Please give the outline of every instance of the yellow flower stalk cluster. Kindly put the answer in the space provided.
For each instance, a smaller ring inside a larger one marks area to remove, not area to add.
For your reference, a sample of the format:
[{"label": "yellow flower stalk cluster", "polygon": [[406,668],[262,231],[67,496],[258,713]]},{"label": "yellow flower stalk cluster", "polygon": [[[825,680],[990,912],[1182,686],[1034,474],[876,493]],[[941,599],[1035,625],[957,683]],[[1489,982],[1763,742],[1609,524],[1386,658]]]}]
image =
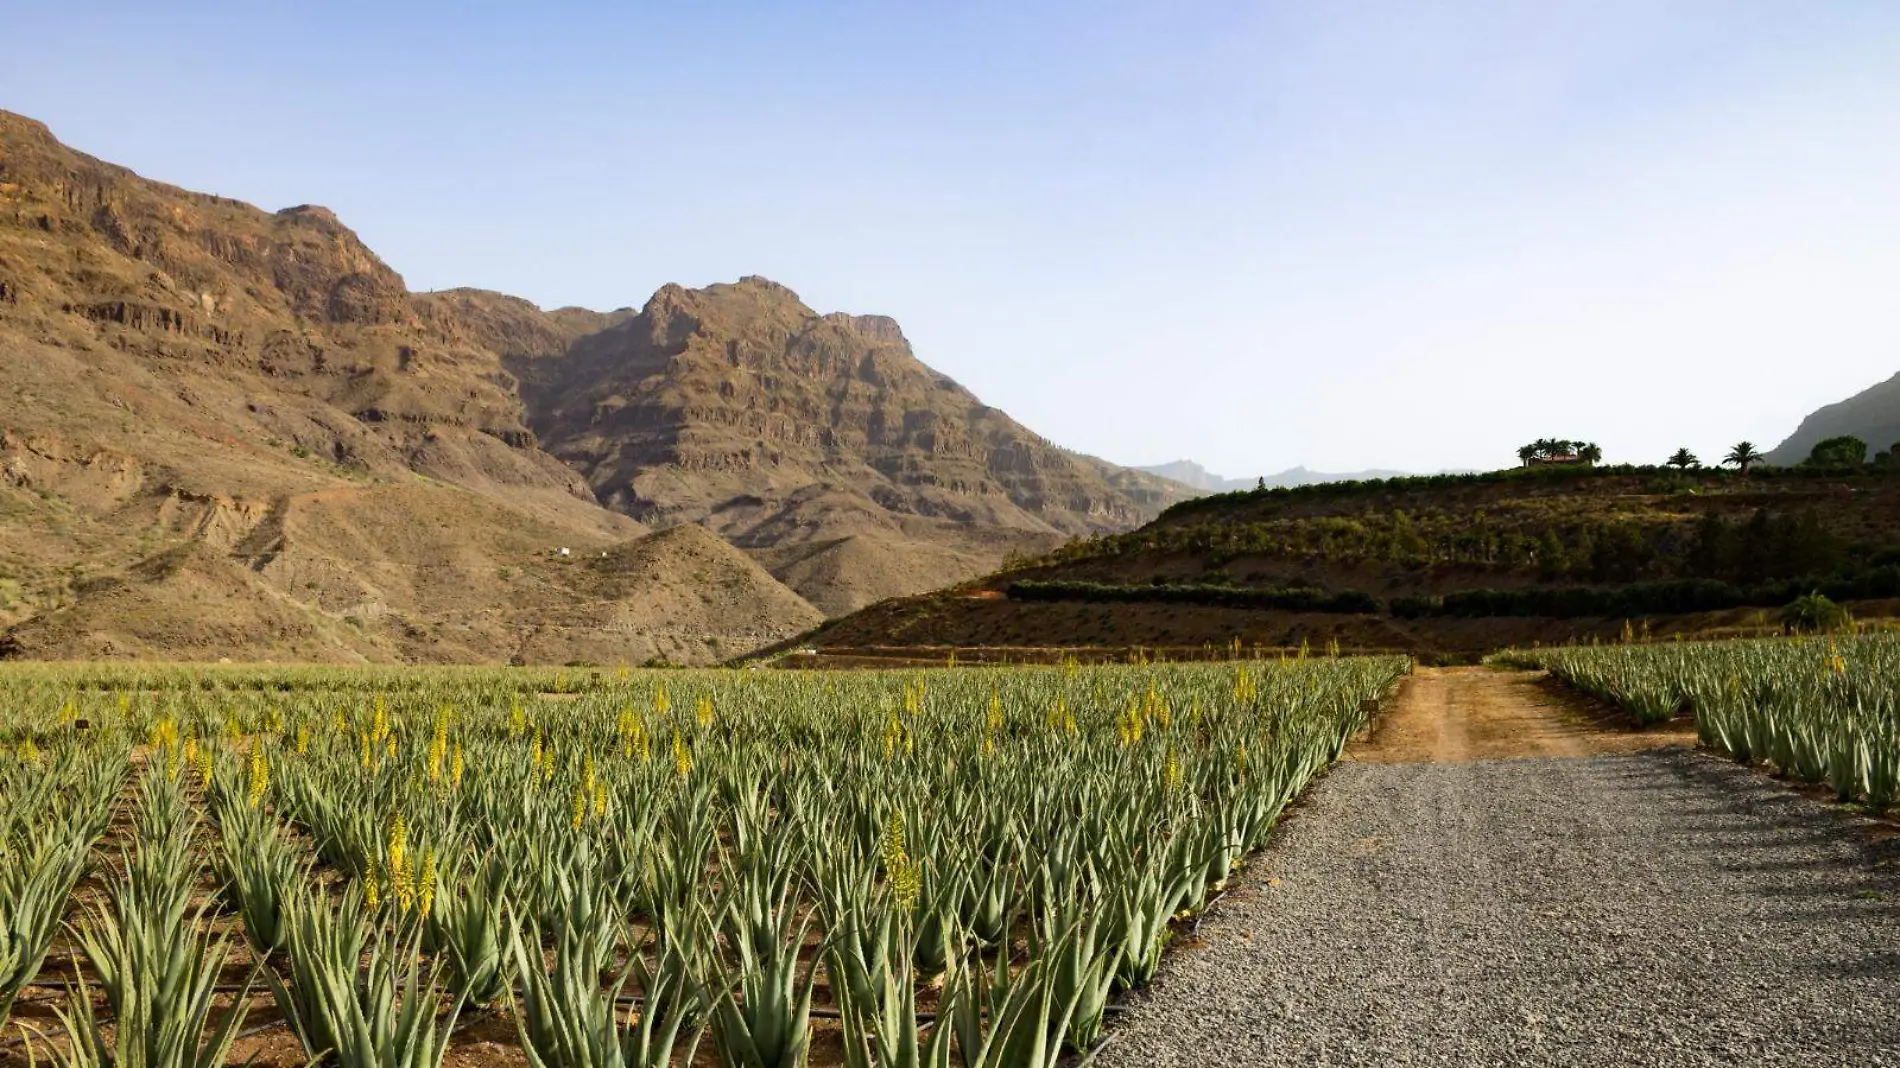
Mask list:
[{"label": "yellow flower stalk cluster", "polygon": [[880,858],[893,902],[904,912],[914,912],[921,890],[921,873],[917,862],[910,857],[906,847],[904,818],[901,810],[894,807],[886,823],[880,844]]}]

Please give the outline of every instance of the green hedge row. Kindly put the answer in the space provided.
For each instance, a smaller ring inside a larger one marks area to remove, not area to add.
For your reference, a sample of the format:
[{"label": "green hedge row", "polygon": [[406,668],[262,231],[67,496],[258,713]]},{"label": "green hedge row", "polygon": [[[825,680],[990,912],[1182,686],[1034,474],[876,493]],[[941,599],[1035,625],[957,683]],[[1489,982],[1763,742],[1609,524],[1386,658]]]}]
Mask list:
[{"label": "green hedge row", "polygon": [[1347,614],[1375,614],[1382,609],[1381,603],[1369,594],[1354,590],[1333,592],[1312,588],[1253,588],[1205,584],[1155,585],[1115,585],[1073,580],[1021,581],[1011,584],[1005,593],[1012,599],[1028,601],[1071,601],[1105,603],[1168,603]]},{"label": "green hedge row", "polygon": [[1900,566],[1890,565],[1853,575],[1817,577],[1742,586],[1711,579],[1680,579],[1611,586],[1588,586],[1502,590],[1477,589],[1450,593],[1440,597],[1406,597],[1394,599],[1389,606],[1393,615],[1403,618],[1442,616],[1470,618],[1536,616],[1566,618],[1632,616],[1702,612],[1741,607],[1781,607],[1808,593],[1818,592],[1835,601],[1900,597]]}]

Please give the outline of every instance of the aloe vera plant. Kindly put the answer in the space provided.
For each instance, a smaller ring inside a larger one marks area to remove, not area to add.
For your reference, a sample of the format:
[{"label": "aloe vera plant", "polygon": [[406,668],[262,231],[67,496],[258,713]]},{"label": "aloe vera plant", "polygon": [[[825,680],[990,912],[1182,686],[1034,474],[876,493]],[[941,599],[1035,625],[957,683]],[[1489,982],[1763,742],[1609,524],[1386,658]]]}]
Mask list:
[{"label": "aloe vera plant", "polygon": [[[909,965],[908,936],[901,924],[892,924],[887,917],[882,926],[886,947],[868,967],[861,953],[833,945],[827,958],[829,974],[840,1011],[845,1061],[848,1068],[950,1068],[953,1031],[948,1024],[932,1027],[926,1035],[920,1027],[914,995],[915,977]],[[946,989],[937,1006],[941,1019],[955,1015],[956,1005],[953,994]]]},{"label": "aloe vera plant", "polygon": [[723,1068],[798,1068],[806,1063],[810,1047],[809,1021],[818,969],[812,966],[800,977],[800,952],[810,928],[810,919],[793,920],[793,909],[782,898],[769,919],[769,941],[763,939],[758,917],[748,914],[744,905],[735,902],[726,913],[727,941],[736,948],[736,960],[730,963],[720,960],[713,965],[715,977],[707,985],[716,991],[710,1012],[713,1047]]},{"label": "aloe vera plant", "polygon": [[507,955],[505,914],[510,875],[501,858],[492,855],[472,863],[466,876],[453,868],[444,878],[444,889],[437,893],[425,922],[425,947],[441,950],[451,967],[455,992],[471,1005],[483,1006],[495,1003],[507,992],[512,974]]},{"label": "aloe vera plant", "polygon": [[390,936],[372,929],[358,892],[351,890],[333,907],[314,891],[301,892],[295,900],[289,945],[290,975],[287,981],[268,971],[264,974],[281,1010],[308,1057],[324,1059],[340,1068],[440,1068],[462,999],[455,997],[446,1013],[438,1017],[440,991],[434,978],[423,981],[415,934]]},{"label": "aloe vera plant", "polygon": [[[650,965],[638,951],[626,969],[604,990],[600,982],[610,962],[602,955],[599,941],[569,932],[557,937],[552,964],[545,963],[540,945],[517,928],[512,929],[510,945],[515,969],[522,978],[522,995],[512,1003],[520,1043],[533,1068],[665,1068],[684,1041],[684,1062],[690,1064],[699,1044],[707,999],[690,963],[677,946],[655,946],[656,960]],[[638,985],[641,1006],[623,1020],[615,1006],[630,985]]]},{"label": "aloe vera plant", "polygon": [[90,987],[83,975],[58,1016],[73,1040],[56,1055],[69,1068],[218,1068],[224,1063],[245,1016],[251,980],[247,980],[218,1025],[211,1025],[220,973],[227,956],[224,939],[207,932],[209,901],[192,910],[190,900],[202,868],[189,851],[196,821],[185,810],[175,783],[161,771],[149,773],[141,788],[140,837],[122,875],[112,887],[110,905],[96,907],[75,934],[112,1012],[112,1027],[102,1028],[92,1005]]}]

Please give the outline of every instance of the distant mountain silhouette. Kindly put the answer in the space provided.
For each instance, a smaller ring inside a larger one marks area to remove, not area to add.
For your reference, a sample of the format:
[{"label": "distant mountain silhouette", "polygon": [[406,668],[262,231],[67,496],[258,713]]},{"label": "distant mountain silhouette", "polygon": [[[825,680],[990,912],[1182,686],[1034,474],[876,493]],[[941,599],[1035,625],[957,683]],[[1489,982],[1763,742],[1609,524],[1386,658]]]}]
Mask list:
[{"label": "distant mountain silhouette", "polygon": [[1178,460],[1169,463],[1134,468],[1211,493],[1217,493],[1251,489],[1262,483],[1269,488],[1274,487],[1401,477],[1410,473],[1394,470],[1377,469],[1344,473],[1315,472],[1300,465],[1272,475],[1246,478],[1228,478],[1210,472],[1200,464],[1190,460]]},{"label": "distant mountain silhouette", "polygon": [[1830,437],[1850,435],[1860,438],[1874,451],[1885,451],[1900,441],[1900,373],[1841,402],[1822,407],[1806,417],[1789,437],[1767,454],[1767,462],[1777,465],[1791,465],[1807,459],[1814,445]]}]

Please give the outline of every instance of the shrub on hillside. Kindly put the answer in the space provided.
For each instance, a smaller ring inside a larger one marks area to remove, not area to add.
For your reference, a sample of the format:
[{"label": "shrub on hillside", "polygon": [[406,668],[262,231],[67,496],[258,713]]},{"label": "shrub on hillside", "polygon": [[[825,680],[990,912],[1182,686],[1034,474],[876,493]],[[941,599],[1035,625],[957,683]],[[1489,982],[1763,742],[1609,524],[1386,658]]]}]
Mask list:
[{"label": "shrub on hillside", "polygon": [[1825,468],[1840,468],[1860,466],[1867,462],[1868,447],[1865,441],[1852,435],[1842,435],[1823,440],[1814,446],[1806,463],[1814,467]]},{"label": "shrub on hillside", "polygon": [[1793,601],[1783,608],[1780,618],[1784,630],[1790,633],[1829,633],[1850,628],[1852,624],[1852,617],[1846,609],[1819,592],[1812,592]]}]

